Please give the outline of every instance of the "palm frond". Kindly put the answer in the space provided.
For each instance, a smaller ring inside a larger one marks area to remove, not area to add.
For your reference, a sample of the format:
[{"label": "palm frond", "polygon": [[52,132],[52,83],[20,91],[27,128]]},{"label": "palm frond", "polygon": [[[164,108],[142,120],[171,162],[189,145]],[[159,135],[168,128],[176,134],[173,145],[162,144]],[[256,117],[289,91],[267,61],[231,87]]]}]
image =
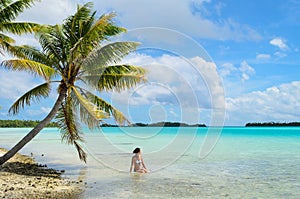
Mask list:
[{"label": "palm frond", "polygon": [[51,66],[52,64],[51,60],[47,59],[47,56],[39,50],[34,47],[25,45],[21,45],[23,46],[11,46],[10,51],[10,53],[14,56],[18,57],[19,58],[26,59],[34,61],[45,64],[46,65]]},{"label": "palm frond", "polygon": [[30,8],[33,4],[35,0],[18,0],[13,2],[11,1],[7,1],[3,0],[5,1],[1,1],[0,16],[0,22],[10,21],[16,19],[17,16],[27,8]]},{"label": "palm frond", "polygon": [[[92,129],[100,127],[99,124],[100,121],[102,121],[98,119],[99,118],[103,118],[106,117],[104,112],[102,113],[98,112],[98,117],[96,118],[89,113],[84,106],[81,105],[79,100],[78,99],[75,95],[76,94],[72,94],[72,98],[77,109],[76,109],[79,114],[80,118],[80,121],[84,124],[90,129]],[[83,95],[86,97],[85,93],[81,90],[83,89],[77,87],[77,89],[79,89],[82,95]]]},{"label": "palm frond", "polygon": [[56,121],[59,127],[62,138],[62,141],[65,141],[66,143],[75,145],[79,155],[79,158],[85,162],[86,162],[86,154],[80,146],[78,142],[84,142],[84,140],[80,132],[80,126],[78,122],[78,118],[77,118],[75,113],[74,112],[74,105],[73,101],[71,97],[67,97],[64,102],[61,106],[57,114],[56,115]]},{"label": "palm frond", "polygon": [[141,82],[146,81],[144,77],[145,73],[146,73],[145,69],[142,68],[137,66],[127,65],[113,65],[115,66],[110,66],[103,69],[103,71],[94,71],[94,74],[87,75],[83,75],[81,78],[86,84],[94,88],[99,91],[111,91],[113,90],[119,92],[122,90],[126,89],[131,88]]},{"label": "palm frond", "polygon": [[66,141],[69,144],[73,144],[74,140],[78,140],[83,141],[81,137],[79,135],[79,125],[77,121],[76,114],[74,114],[74,107],[72,101],[73,100],[69,97],[68,96],[62,104],[57,114],[56,115],[55,121],[56,121],[59,127],[61,133],[62,139],[62,141]]},{"label": "palm frond", "polygon": [[135,50],[139,44],[140,43],[134,42],[115,42],[106,45],[102,47],[101,46],[92,51],[84,61],[82,69],[85,72],[90,74],[94,74],[96,69],[102,68],[109,65],[118,63],[119,62],[127,55],[131,52]]},{"label": "palm frond", "polygon": [[[2,49],[6,51],[10,51],[11,45],[15,42],[14,39],[13,39],[10,37],[4,34],[0,33],[0,51]],[[0,52],[0,54],[4,55],[1,51]]]},{"label": "palm frond", "polygon": [[[75,53],[82,56],[79,57],[85,57],[102,41],[106,39],[110,36],[118,34],[125,31],[125,29],[117,26],[114,26],[112,22],[112,18],[116,15],[112,13],[111,14],[103,15],[95,22],[94,21],[94,17],[91,17],[90,20],[86,20],[83,22],[79,24],[80,34],[77,35],[78,40],[77,41],[74,45],[71,50],[71,55],[72,53],[73,57],[78,57],[73,53],[77,52]],[[74,32],[74,29],[70,31]]]},{"label": "palm frond", "polygon": [[97,20],[100,22],[104,19],[108,22],[106,26],[105,27],[104,32],[105,30],[105,37],[104,35],[103,39],[107,39],[108,37],[117,35],[123,32],[124,32],[128,31],[126,29],[122,27],[116,26],[112,20],[116,15],[116,13],[111,13],[109,14],[103,15]]},{"label": "palm frond", "polygon": [[[93,128],[96,121],[97,122],[99,123],[99,120],[103,119],[108,117],[107,113],[100,109],[87,99],[87,98],[80,94],[76,87],[71,87],[72,91],[72,92],[74,95],[74,99],[75,99],[79,102],[78,105],[80,110],[81,116],[81,117],[85,122],[87,118],[88,119],[91,119],[92,124],[88,122],[88,126],[89,128]],[[93,121],[95,122],[92,122]]]},{"label": "palm frond", "polygon": [[50,90],[50,85],[47,81],[46,83],[39,85],[36,87],[32,89],[27,92],[22,96],[10,107],[9,112],[9,113],[16,114],[19,112],[20,108],[24,108],[25,104],[29,106],[30,105],[32,101],[39,101],[41,97],[46,97],[49,95],[51,88]]},{"label": "palm frond", "polygon": [[87,3],[81,6],[82,5],[77,5],[77,10],[75,14],[67,18],[65,23],[63,24],[69,25],[69,28],[72,28],[74,31],[76,27],[78,28],[79,23],[88,19],[91,15],[94,4],[93,2],[87,2]]},{"label": "palm frond", "polygon": [[21,35],[19,34],[26,33],[31,33],[37,31],[41,28],[41,25],[35,23],[23,22],[5,22],[0,24],[0,30],[2,31],[6,31],[11,33]]},{"label": "palm frond", "polygon": [[14,39],[0,32],[0,43],[4,42],[13,43],[15,42]]},{"label": "palm frond", "polygon": [[68,58],[69,46],[66,42],[61,29],[61,25],[53,25],[55,26],[50,26],[44,27],[41,29],[43,30],[36,34],[42,47],[44,53],[47,54],[49,60],[50,59],[56,65],[52,66],[62,73],[63,68],[67,65],[66,62]]},{"label": "palm frond", "polygon": [[87,160],[87,154],[83,149],[80,144],[76,141],[74,141],[74,144],[78,152],[78,153],[80,160],[84,161],[86,164]]},{"label": "palm frond", "polygon": [[46,80],[49,80],[52,76],[56,74],[56,71],[52,68],[51,67],[41,63],[34,61],[26,59],[12,59],[10,60],[6,60],[2,62],[2,65],[6,68],[11,70],[20,71],[26,71],[32,73],[33,75],[37,75],[42,77]]},{"label": "palm frond", "polygon": [[87,97],[89,100],[90,101],[97,106],[99,110],[103,110],[105,112],[110,114],[115,120],[119,125],[123,125],[126,123],[130,124],[130,122],[123,113],[104,100],[96,95],[86,90],[85,89],[85,93]]},{"label": "palm frond", "polygon": [[80,34],[81,36],[80,24],[87,20],[91,18],[91,14],[93,5],[92,1],[81,6],[78,5],[77,10],[77,12],[73,15],[69,17],[66,19],[64,24],[63,25],[64,34],[67,39],[68,37],[68,39],[70,46],[74,46],[74,44],[81,38]]}]

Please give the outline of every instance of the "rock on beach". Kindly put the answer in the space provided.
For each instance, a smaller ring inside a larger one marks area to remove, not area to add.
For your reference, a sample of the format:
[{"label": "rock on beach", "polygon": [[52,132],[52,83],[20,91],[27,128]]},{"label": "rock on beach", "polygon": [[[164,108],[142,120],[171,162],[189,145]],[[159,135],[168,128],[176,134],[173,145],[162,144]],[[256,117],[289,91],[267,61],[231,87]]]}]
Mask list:
[{"label": "rock on beach", "polygon": [[[50,198],[57,199],[61,198],[65,199],[72,198],[78,198],[83,191],[84,187],[85,186],[83,182],[72,181],[61,177],[62,172],[49,168],[44,165],[40,165],[35,162],[33,158],[20,154],[16,154],[14,157],[0,167],[0,198],[3,198],[7,199],[12,198],[20,198],[29,199],[33,198],[37,199]],[[7,151],[0,148],[0,157]]]}]

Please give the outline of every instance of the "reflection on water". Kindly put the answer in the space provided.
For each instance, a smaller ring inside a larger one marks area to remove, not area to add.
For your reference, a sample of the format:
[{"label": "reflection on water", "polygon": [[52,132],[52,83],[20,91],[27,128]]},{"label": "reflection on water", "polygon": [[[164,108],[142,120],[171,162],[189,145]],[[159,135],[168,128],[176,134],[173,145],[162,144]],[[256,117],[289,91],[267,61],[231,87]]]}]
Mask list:
[{"label": "reflection on water", "polygon": [[140,184],[140,182],[144,181],[144,174],[140,173],[130,173],[131,179],[132,177],[132,182],[134,182],[134,184]]},{"label": "reflection on water", "polygon": [[88,179],[87,178],[88,167],[85,166],[83,167],[79,170],[79,174],[78,175],[77,181],[82,182],[80,181],[84,182]]}]

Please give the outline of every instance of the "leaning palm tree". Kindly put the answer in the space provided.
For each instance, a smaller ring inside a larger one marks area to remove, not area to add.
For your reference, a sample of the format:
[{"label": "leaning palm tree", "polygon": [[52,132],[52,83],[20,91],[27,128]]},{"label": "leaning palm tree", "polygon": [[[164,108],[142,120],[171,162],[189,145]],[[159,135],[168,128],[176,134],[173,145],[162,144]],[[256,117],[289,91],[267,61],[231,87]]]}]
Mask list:
[{"label": "leaning palm tree", "polygon": [[109,42],[109,37],[122,33],[126,29],[116,26],[112,20],[115,14],[109,14],[96,18],[96,12],[92,12],[93,3],[88,3],[82,6],[78,6],[76,13],[66,19],[62,25],[57,25],[44,27],[37,36],[41,46],[41,51],[29,46],[15,46],[13,51],[15,56],[20,57],[17,59],[12,59],[3,61],[2,65],[8,69],[19,71],[27,71],[43,78],[45,82],[35,87],[16,100],[9,110],[12,114],[18,113],[20,109],[43,97],[47,97],[53,86],[57,86],[58,96],[53,107],[47,116],[20,141],[9,151],[0,158],[0,165],[7,161],[27,143],[31,140],[55,117],[62,135],[62,139],[68,143],[75,145],[80,159],[86,162],[86,154],[81,145],[83,139],[80,127],[80,122],[86,125],[91,129],[99,126],[99,122],[108,117],[113,117],[119,125],[128,122],[124,115],[100,97],[99,94],[106,91],[120,91],[124,89],[129,88],[144,80],[145,69],[136,66],[125,64],[119,64],[124,56],[135,50],[138,44],[134,42]]},{"label": "leaning palm tree", "polygon": [[14,21],[20,13],[24,11],[24,9],[29,8],[33,4],[35,0],[19,0],[15,1],[9,0],[0,0],[0,52],[2,55],[3,53],[1,50],[11,51],[12,50],[11,45],[15,42],[13,38],[6,34],[7,33],[19,34],[19,35],[23,33],[31,33],[35,31],[39,25],[35,24],[36,23],[22,22],[14,22]]}]

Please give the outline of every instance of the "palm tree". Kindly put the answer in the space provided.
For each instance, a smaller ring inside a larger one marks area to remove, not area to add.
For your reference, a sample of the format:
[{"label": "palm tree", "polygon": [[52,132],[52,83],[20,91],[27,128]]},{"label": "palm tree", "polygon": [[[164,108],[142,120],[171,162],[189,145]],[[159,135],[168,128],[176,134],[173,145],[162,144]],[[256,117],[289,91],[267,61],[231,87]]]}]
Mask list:
[{"label": "palm tree", "polygon": [[37,30],[38,25],[34,23],[24,22],[13,22],[17,17],[20,13],[24,11],[24,9],[29,8],[34,2],[34,0],[19,0],[15,1],[9,0],[0,0],[0,53],[3,54],[1,50],[11,51],[11,45],[15,42],[14,39],[4,33],[8,32],[19,35],[23,33],[31,33],[35,31],[35,29]]},{"label": "palm tree", "polygon": [[[124,89],[129,88],[144,80],[145,70],[137,66],[122,64],[118,64],[124,56],[135,50],[139,43],[132,42],[115,42],[109,43],[109,37],[122,33],[126,29],[116,26],[112,20],[115,14],[109,14],[96,18],[96,12],[92,12],[93,3],[88,3],[82,6],[78,6],[76,13],[66,19],[62,25],[57,25],[44,27],[37,35],[41,46],[41,51],[29,46],[14,46],[13,50],[19,59],[12,59],[3,61],[2,65],[8,69],[19,71],[19,70],[26,71],[43,78],[45,82],[31,89],[16,101],[11,107],[9,112],[15,114],[26,105],[30,105],[34,101],[40,100],[40,98],[48,96],[51,90],[51,86],[56,85],[57,87],[58,96],[52,109],[47,116],[18,143],[9,151],[0,158],[0,165],[4,163],[22,148],[26,144],[31,140],[55,117],[58,124],[62,135],[62,139],[68,143],[75,145],[80,159],[86,162],[86,154],[80,144],[83,140],[79,123],[80,121],[90,128],[99,127],[99,121],[112,116],[118,124],[123,124],[128,121],[123,114],[97,95],[101,92],[108,91],[120,91]],[[87,88],[92,88],[93,93]]]}]

